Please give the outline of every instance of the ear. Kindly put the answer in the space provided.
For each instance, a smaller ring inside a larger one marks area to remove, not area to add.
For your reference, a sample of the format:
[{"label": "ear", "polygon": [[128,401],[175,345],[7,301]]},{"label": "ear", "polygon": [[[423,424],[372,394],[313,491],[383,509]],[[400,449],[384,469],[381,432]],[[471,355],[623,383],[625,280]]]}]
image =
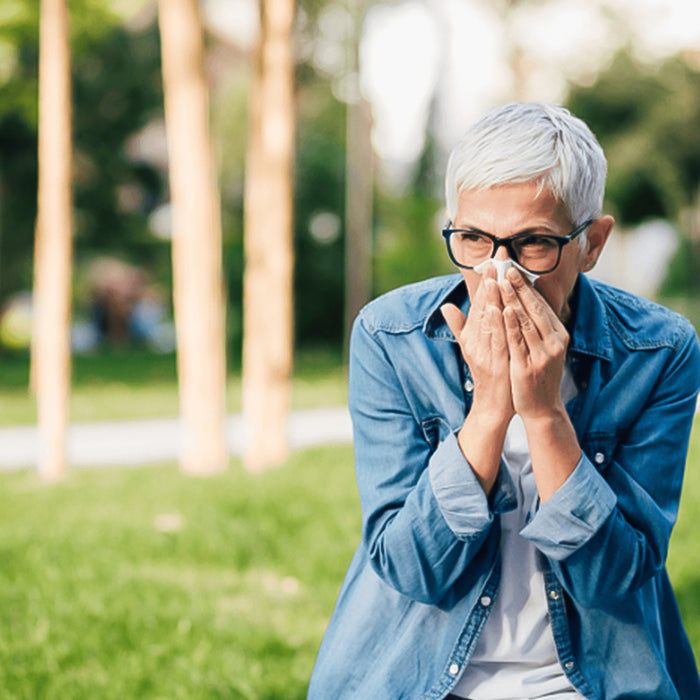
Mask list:
[{"label": "ear", "polygon": [[586,237],[585,251],[581,261],[580,270],[584,272],[591,270],[595,265],[612,231],[615,222],[613,216],[605,215],[595,220],[590,226],[587,232]]}]

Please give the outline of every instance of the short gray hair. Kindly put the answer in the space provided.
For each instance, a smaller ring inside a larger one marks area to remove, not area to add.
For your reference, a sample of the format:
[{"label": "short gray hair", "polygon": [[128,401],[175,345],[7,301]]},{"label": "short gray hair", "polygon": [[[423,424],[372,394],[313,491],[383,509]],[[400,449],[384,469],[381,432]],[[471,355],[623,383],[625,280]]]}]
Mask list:
[{"label": "short gray hair", "polygon": [[499,185],[536,181],[543,189],[548,188],[568,211],[573,225],[579,225],[588,219],[595,219],[601,215],[607,170],[607,161],[600,145],[588,126],[563,107],[539,103],[519,103],[515,102],[492,110],[470,128],[450,154],[446,172],[446,198],[448,214],[452,220],[456,214],[459,191],[485,189]]}]

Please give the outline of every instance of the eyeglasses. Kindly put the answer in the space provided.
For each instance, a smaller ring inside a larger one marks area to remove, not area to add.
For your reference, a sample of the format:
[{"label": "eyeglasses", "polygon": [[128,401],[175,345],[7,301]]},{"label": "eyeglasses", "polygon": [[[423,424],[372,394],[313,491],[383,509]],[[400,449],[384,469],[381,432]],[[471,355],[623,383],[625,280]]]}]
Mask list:
[{"label": "eyeglasses", "polygon": [[578,236],[595,220],[589,219],[565,236],[561,236],[524,232],[508,238],[500,238],[477,229],[461,229],[451,228],[452,222],[448,222],[442,233],[445,239],[449,255],[454,264],[461,268],[470,269],[495,256],[499,247],[503,246],[511,258],[528,271],[537,274],[545,274],[554,270],[559,264],[563,247]]}]

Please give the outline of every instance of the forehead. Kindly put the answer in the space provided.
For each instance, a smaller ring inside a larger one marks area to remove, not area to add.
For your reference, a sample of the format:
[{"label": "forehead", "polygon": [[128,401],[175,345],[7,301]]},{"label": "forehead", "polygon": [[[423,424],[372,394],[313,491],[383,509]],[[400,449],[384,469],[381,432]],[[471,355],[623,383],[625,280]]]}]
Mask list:
[{"label": "forehead", "polygon": [[559,233],[569,225],[569,218],[563,205],[548,188],[542,188],[538,182],[527,182],[499,186],[478,190],[465,190],[459,193],[457,210],[454,223],[458,227],[475,227],[498,235],[513,234],[519,231],[537,228]]}]

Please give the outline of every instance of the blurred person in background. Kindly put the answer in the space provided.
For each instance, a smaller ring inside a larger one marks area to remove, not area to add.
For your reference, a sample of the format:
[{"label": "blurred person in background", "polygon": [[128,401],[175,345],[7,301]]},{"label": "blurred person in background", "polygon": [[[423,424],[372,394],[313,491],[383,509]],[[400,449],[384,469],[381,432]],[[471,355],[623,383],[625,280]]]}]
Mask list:
[{"label": "blurred person in background", "polygon": [[392,291],[367,305],[357,317],[352,335],[349,385],[357,475],[363,518],[362,541],[349,568],[310,680],[310,700],[468,698],[475,700],[570,699],[698,700],[700,685],[696,664],[665,568],[670,535],[677,516],[688,442],[700,380],[700,352],[696,332],[684,318],[647,300],[587,278],[615,224],[602,210],[607,165],[602,149],[588,127],[562,107],[516,103],[497,108],[471,127],[449,157],[446,180],[448,223],[442,234],[459,274],[431,279]]}]

